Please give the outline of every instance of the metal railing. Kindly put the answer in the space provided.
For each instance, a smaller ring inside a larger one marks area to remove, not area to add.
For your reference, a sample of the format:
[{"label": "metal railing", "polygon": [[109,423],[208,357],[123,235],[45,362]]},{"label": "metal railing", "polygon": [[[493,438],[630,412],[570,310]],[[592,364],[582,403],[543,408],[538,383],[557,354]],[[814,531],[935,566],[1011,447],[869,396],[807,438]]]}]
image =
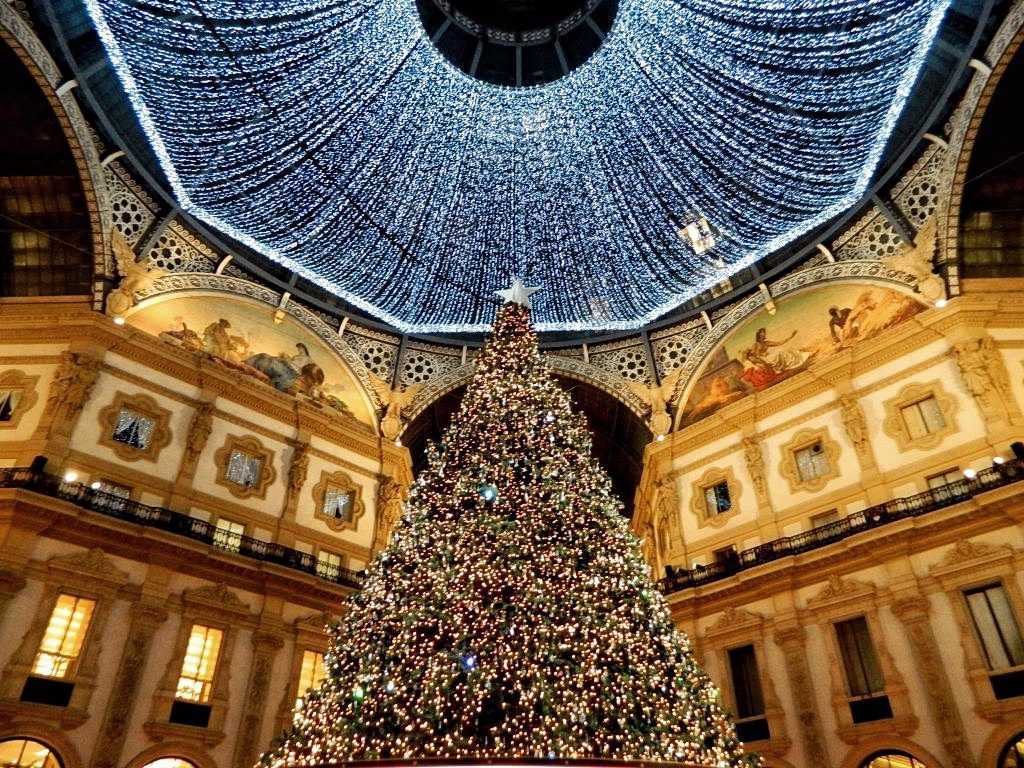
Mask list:
[{"label": "metal railing", "polygon": [[207,544],[219,550],[303,572],[334,583],[358,589],[363,586],[363,573],[339,566],[322,562],[312,555],[271,542],[239,534],[232,534],[228,537],[212,523],[161,507],[151,506],[75,482],[68,482],[58,477],[26,468],[0,468],[0,488],[24,489],[69,502],[86,509],[111,517],[161,530]]},{"label": "metal railing", "polygon": [[915,517],[966,501],[977,495],[1024,479],[1024,464],[1019,460],[1011,460],[980,471],[971,479],[966,477],[921,493],[884,502],[830,523],[792,536],[783,537],[739,552],[708,565],[699,565],[689,570],[668,568],[666,577],[658,582],[659,589],[665,594],[685,589],[705,585],[728,577],[745,570],[822,547],[863,532],[903,519]]}]

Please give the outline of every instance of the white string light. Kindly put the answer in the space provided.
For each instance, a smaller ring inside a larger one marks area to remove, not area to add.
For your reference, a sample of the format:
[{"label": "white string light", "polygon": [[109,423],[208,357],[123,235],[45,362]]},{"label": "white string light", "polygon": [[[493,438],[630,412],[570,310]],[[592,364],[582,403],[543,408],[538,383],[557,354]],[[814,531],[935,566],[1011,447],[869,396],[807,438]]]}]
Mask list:
[{"label": "white string light", "polygon": [[[539,330],[629,329],[644,324],[848,208],[866,190],[949,0],[756,0],[623,0],[608,40],[586,64],[560,80],[536,88],[510,89],[474,80],[448,64],[423,33],[414,0],[84,0],[182,209],[407,333],[484,330],[493,312],[493,292],[515,274],[546,289],[534,308]],[[697,210],[724,236],[700,255],[677,238],[675,219]]]}]

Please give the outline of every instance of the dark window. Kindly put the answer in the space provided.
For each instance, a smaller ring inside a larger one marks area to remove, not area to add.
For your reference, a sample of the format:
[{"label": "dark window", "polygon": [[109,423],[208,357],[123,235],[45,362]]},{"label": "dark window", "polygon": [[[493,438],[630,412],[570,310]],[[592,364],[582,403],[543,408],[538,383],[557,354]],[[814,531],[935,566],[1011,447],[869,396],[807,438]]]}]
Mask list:
[{"label": "dark window", "polygon": [[713,551],[713,555],[716,563],[729,564],[738,564],[738,554],[735,546],[731,545]]},{"label": "dark window", "polygon": [[976,632],[984,651],[988,665],[990,670],[1002,670],[1024,664],[1024,646],[1016,620],[1004,589],[1000,583],[965,591],[965,594]]},{"label": "dark window", "polygon": [[169,718],[170,722],[185,725],[204,728],[208,726],[211,713],[211,706],[177,700],[173,702]]},{"label": "dark window", "polygon": [[884,680],[865,617],[859,617],[837,623],[835,627],[842,657],[849,694],[853,696],[867,696],[884,693]]},{"label": "dark window", "polygon": [[26,679],[20,698],[23,702],[37,703],[60,707],[68,707],[75,684],[66,681],[31,676]]},{"label": "dark window", "polygon": [[721,481],[704,489],[705,503],[706,512],[708,516],[712,516],[726,512],[731,508],[731,499],[727,481]]},{"label": "dark window", "polygon": [[150,444],[155,426],[155,420],[129,408],[121,408],[112,436],[113,440],[140,450],[145,450]]},{"label": "dark window", "polygon": [[736,714],[739,719],[743,719],[764,715],[765,709],[758,667],[754,647],[750,644],[728,651],[733,688],[736,704]]}]

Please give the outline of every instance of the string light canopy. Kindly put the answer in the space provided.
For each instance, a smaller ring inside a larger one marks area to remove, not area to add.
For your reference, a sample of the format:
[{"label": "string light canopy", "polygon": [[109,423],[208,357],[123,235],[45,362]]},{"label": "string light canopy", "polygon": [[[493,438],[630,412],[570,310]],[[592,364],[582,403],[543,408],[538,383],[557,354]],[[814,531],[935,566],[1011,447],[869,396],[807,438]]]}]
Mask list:
[{"label": "string light canopy", "polygon": [[[578,67],[543,85],[516,88],[479,79],[452,64],[424,27],[416,0],[85,0],[93,22],[183,210],[405,333],[451,333],[484,331],[494,314],[494,293],[514,275],[545,288],[533,306],[537,329],[578,331],[638,328],[853,206],[868,186],[944,14],[948,0],[619,0],[604,42]],[[678,231],[694,214],[707,223],[714,245],[697,248]]]}]

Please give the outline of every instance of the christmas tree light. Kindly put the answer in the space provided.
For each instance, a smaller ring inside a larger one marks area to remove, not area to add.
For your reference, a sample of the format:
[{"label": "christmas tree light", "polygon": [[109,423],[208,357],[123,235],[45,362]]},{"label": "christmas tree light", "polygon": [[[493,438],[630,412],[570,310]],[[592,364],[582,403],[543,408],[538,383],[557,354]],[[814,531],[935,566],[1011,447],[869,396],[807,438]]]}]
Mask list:
[{"label": "christmas tree light", "polygon": [[[534,88],[511,89],[475,80],[450,65],[424,34],[414,0],[84,0],[137,114],[183,209],[407,333],[485,330],[490,317],[490,293],[512,272],[548,286],[535,311],[538,330],[634,329],[852,206],[866,189],[943,16],[949,0],[754,0],[622,0],[611,33],[591,59],[562,79]],[[713,247],[699,253],[678,239],[674,220],[696,210],[721,233]]]},{"label": "christmas tree light", "polygon": [[556,384],[539,355],[527,307],[513,299],[503,306],[456,418],[415,483],[391,543],[370,566],[364,589],[352,598],[342,621],[332,629],[324,683],[303,698],[290,730],[261,760],[266,767],[305,766],[351,760],[447,758],[527,758],[657,760],[720,768],[760,764],[744,754],[711,682],[695,662],[686,638],[674,628],[665,600],[655,588],[605,473],[590,455],[591,439],[584,417],[571,411],[569,395]]}]

